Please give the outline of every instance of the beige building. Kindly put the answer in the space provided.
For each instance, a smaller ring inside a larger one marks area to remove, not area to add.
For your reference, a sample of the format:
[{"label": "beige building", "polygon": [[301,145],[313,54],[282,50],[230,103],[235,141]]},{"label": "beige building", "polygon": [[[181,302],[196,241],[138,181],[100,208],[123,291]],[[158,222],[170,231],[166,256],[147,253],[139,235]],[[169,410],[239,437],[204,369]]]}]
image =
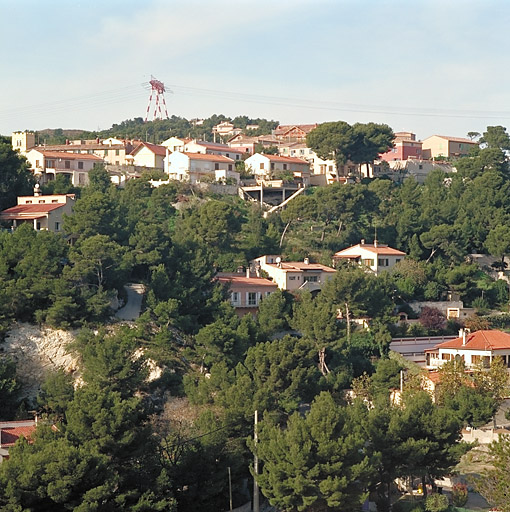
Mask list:
[{"label": "beige building", "polygon": [[357,264],[361,265],[370,270],[377,275],[382,271],[390,270],[393,267],[407,255],[403,252],[380,243],[376,241],[372,244],[367,244],[363,239],[359,244],[350,247],[334,254],[333,259],[334,264],[343,261],[351,261]]},{"label": "beige building", "polygon": [[282,173],[291,173],[296,177],[302,178],[303,184],[308,185],[310,177],[310,164],[302,159],[284,156],[256,153],[245,160],[245,164],[247,171],[252,172],[257,178],[266,179],[270,179],[277,176]]},{"label": "beige building", "polygon": [[251,262],[251,266],[255,269],[257,273],[264,272],[283,290],[294,291],[307,289],[311,291],[317,291],[330,279],[335,275],[335,269],[318,263],[311,263],[308,258],[301,262],[282,262],[280,256],[270,255],[266,255],[255,259]]},{"label": "beige building", "polygon": [[187,143],[191,142],[192,139],[186,138],[170,137],[161,143],[161,146],[167,147],[170,152],[179,151],[184,151],[184,147]]},{"label": "beige building", "polygon": [[103,161],[100,157],[92,154],[72,153],[61,151],[54,151],[42,150],[38,147],[29,150],[26,156],[31,168],[32,172],[41,179],[43,183],[53,180],[59,174],[63,174],[68,176],[73,186],[84,186],[88,184],[88,172]]},{"label": "beige building", "polygon": [[12,139],[12,149],[19,152],[23,155],[25,155],[27,151],[35,146],[35,135],[33,132],[25,131],[19,132],[13,132],[11,137]]},{"label": "beige building", "polygon": [[253,314],[257,312],[260,302],[266,297],[278,289],[278,285],[268,279],[252,276],[248,270],[246,275],[242,274],[226,273],[218,273],[217,280],[229,288],[231,305],[235,308],[236,312],[239,316],[243,316],[248,313]]},{"label": "beige building", "polygon": [[0,221],[7,223],[13,230],[24,223],[28,223],[32,224],[35,230],[46,230],[54,232],[58,232],[62,231],[63,221],[63,214],[71,215],[75,200],[75,194],[55,195],[42,195],[36,192],[35,196],[21,196],[17,198],[17,206],[12,207],[0,212]]},{"label": "beige building", "polygon": [[437,135],[434,135],[423,140],[422,145],[422,158],[425,159],[448,158],[455,158],[465,156],[469,154],[471,148],[476,147],[477,143],[469,139]]}]

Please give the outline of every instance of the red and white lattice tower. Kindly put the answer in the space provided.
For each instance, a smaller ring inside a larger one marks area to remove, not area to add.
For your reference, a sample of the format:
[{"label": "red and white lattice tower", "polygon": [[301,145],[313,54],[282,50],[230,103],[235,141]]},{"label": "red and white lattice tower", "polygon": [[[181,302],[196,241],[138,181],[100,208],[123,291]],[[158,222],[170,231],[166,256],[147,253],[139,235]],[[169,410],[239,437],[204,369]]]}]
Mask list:
[{"label": "red and white lattice tower", "polygon": [[149,83],[151,86],[151,91],[147,108],[145,122],[149,121],[148,120],[150,111],[153,98],[155,98],[154,111],[152,121],[159,119],[163,119],[163,116],[161,108],[161,104],[163,104],[166,118],[167,120],[169,118],[168,114],[164,95],[165,91],[164,83],[156,79],[151,75],[151,79]]}]

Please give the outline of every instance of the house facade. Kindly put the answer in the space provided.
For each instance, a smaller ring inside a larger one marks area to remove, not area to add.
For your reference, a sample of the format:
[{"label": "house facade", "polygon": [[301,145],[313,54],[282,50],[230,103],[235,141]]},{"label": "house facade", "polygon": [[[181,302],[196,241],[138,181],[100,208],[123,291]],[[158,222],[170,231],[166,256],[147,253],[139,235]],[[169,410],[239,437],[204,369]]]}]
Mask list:
[{"label": "house facade", "polygon": [[302,262],[282,262],[280,256],[272,255],[265,255],[255,259],[251,262],[251,266],[258,274],[262,271],[268,275],[281,290],[294,291],[306,289],[313,291],[320,290],[323,285],[335,275],[335,269],[318,263],[311,263],[307,258]]},{"label": "house facade", "polygon": [[496,357],[501,357],[506,367],[510,369],[510,334],[497,330],[482,330],[470,333],[468,329],[460,329],[458,338],[438,344],[435,348],[425,351],[427,368],[434,369],[441,367],[444,363],[453,359],[458,356],[464,360],[466,368],[489,367],[492,361]]},{"label": "house facade", "polygon": [[51,151],[34,148],[27,152],[26,157],[30,165],[31,171],[45,183],[54,179],[59,173],[68,176],[73,186],[83,186],[89,184],[88,173],[96,165],[103,163],[103,159],[93,154],[72,153],[63,151]]},{"label": "house facade", "polygon": [[128,163],[132,165],[143,167],[159,169],[164,170],[164,160],[167,153],[167,149],[166,147],[146,142],[140,142],[137,146],[130,154],[128,158]]},{"label": "house facade", "polygon": [[281,173],[291,173],[296,177],[302,178],[305,185],[309,185],[310,171],[310,164],[299,158],[275,155],[268,155],[261,153],[256,153],[245,160],[246,169],[251,172],[257,177],[263,179],[270,179]]},{"label": "house facade", "polygon": [[422,142],[416,140],[416,134],[409,132],[396,132],[393,144],[393,148],[387,152],[380,155],[380,159],[388,162],[393,161],[398,161],[412,159],[422,158]]},{"label": "house facade", "polygon": [[55,195],[43,195],[37,194],[33,196],[21,196],[17,198],[17,206],[9,208],[0,212],[0,221],[9,224],[12,229],[15,229],[24,223],[30,223],[35,230],[46,230],[58,233],[62,231],[63,225],[63,214],[71,215],[75,201],[75,194]]},{"label": "house facade", "polygon": [[18,132],[13,132],[11,137],[13,150],[17,151],[23,155],[25,155],[27,151],[35,146],[35,135],[33,132],[25,131]]},{"label": "house facade", "polygon": [[219,273],[215,279],[229,288],[230,296],[230,303],[235,309],[238,316],[243,316],[247,314],[255,314],[258,310],[260,301],[278,289],[278,285],[268,279],[254,276],[248,271],[246,275],[229,273]]},{"label": "house facade", "polygon": [[167,147],[170,152],[179,151],[184,151],[184,147],[187,143],[191,142],[191,139],[186,138],[170,137],[161,143],[161,146]]},{"label": "house facade", "polygon": [[170,179],[193,183],[197,183],[204,179],[221,182],[232,181],[239,184],[240,175],[235,169],[235,163],[233,159],[220,155],[214,155],[197,153],[175,152],[167,155],[164,162],[164,169]]},{"label": "house facade", "polygon": [[380,243],[376,241],[372,244],[368,244],[363,239],[359,244],[355,245],[334,254],[332,263],[336,264],[342,261],[350,261],[363,266],[377,275],[383,271],[387,271],[394,267],[398,262],[405,258],[406,254],[401,251]]},{"label": "house facade", "polygon": [[302,124],[298,125],[279,125],[273,132],[273,136],[278,139],[284,141],[304,141],[309,133],[319,125],[317,124]]},{"label": "house facade", "polygon": [[467,156],[472,148],[477,146],[478,144],[469,139],[437,135],[433,135],[423,140],[422,147],[422,155],[423,159],[452,158]]}]

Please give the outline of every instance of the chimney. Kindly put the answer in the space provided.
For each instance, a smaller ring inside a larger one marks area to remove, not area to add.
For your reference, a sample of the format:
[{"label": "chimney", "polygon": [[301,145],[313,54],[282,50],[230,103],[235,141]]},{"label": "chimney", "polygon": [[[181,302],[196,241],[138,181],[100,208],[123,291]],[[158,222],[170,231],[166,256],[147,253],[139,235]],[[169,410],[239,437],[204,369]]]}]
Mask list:
[{"label": "chimney", "polygon": [[309,258],[305,257],[307,258],[304,258],[304,264],[307,265],[309,264]]},{"label": "chimney", "polygon": [[364,245],[365,243],[365,239],[361,239],[360,245]]},{"label": "chimney", "polygon": [[41,196],[40,187],[40,186],[37,182],[34,187],[34,196],[37,197],[37,196]]},{"label": "chimney", "polygon": [[378,244],[378,243],[377,239],[374,239],[374,248],[377,248]]},{"label": "chimney", "polygon": [[461,328],[459,331],[459,337],[462,338],[462,346],[465,346],[466,344],[467,337],[468,331],[467,329]]},{"label": "chimney", "polygon": [[246,269],[246,277],[249,278],[251,277],[251,273],[249,265]]},{"label": "chimney", "polygon": [[65,145],[69,145],[70,141],[69,143],[69,139],[66,139],[65,144]]}]

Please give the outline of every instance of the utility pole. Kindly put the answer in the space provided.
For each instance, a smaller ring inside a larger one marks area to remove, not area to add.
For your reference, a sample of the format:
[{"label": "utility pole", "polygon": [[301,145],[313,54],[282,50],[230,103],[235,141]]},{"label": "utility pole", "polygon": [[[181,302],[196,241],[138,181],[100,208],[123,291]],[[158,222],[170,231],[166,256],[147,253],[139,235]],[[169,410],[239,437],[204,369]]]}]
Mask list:
[{"label": "utility pole", "polygon": [[255,448],[254,461],[254,474],[253,497],[253,512],[259,512],[259,489],[256,477],[258,474],[258,458],[256,452],[256,447],[258,439],[257,427],[258,421],[258,412],[259,411],[255,410],[254,419],[254,444]]},{"label": "utility pole", "polygon": [[229,465],[228,469],[229,485],[229,501],[230,509],[228,510],[232,511],[233,510],[232,503],[232,492],[231,473],[231,469]]}]

